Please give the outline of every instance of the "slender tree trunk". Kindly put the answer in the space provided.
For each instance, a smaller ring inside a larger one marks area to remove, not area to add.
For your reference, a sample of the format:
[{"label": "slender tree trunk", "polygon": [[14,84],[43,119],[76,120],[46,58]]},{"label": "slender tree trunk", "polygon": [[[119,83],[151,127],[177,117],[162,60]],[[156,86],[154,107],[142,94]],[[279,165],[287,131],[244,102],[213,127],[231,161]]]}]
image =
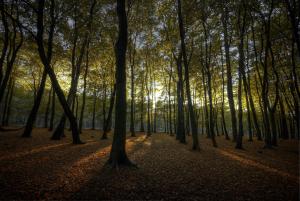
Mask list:
[{"label": "slender tree trunk", "polygon": [[253,141],[252,123],[251,122],[251,114],[249,102],[249,98],[248,91],[247,91],[244,83],[244,92],[246,96],[246,100],[247,114],[248,131],[248,137],[249,137],[248,141],[251,141],[249,142]]},{"label": "slender tree trunk", "polygon": [[227,129],[226,125],[225,116],[225,102],[224,104],[225,100],[225,81],[224,72],[223,57],[222,46],[221,49],[221,54],[222,70],[222,103],[221,110],[222,126],[224,132],[222,133],[225,134],[225,138],[226,140],[230,140]]},{"label": "slender tree trunk", "polygon": [[[10,49],[6,56],[7,59],[6,64],[6,70],[4,76],[1,81],[0,84],[0,103],[1,103],[4,96],[7,85],[10,79],[11,73],[13,69],[14,64],[18,53],[23,43],[23,34],[21,26],[18,24],[17,26],[15,21],[12,22],[13,28],[13,35],[11,39],[9,40],[11,44],[10,45]],[[0,58],[0,70],[2,75],[2,70],[3,66],[4,58],[2,58],[3,55]],[[20,35],[20,38],[18,42],[17,41],[17,35]],[[17,31],[17,27],[18,25],[19,30],[19,34]],[[2,54],[7,54],[6,53],[6,49],[5,51],[4,49],[5,53],[3,51]],[[4,9],[2,8],[0,7],[0,9]],[[4,41],[4,45],[5,47],[5,43]]]},{"label": "slender tree trunk", "polygon": [[[297,9],[297,5],[296,1],[285,0],[286,5],[292,28],[293,33],[293,37],[294,37],[296,45],[297,45],[299,57],[300,57],[300,44],[299,27],[299,14],[300,10],[299,1],[298,3],[298,7]],[[294,3],[291,3],[292,2]]]},{"label": "slender tree trunk", "polygon": [[54,5],[54,0],[51,0],[51,6],[50,11],[51,19],[51,23],[48,40],[48,48],[47,55],[44,46],[44,26],[43,22],[44,14],[44,8],[45,0],[40,0],[39,2],[38,0],[37,11],[37,35],[36,40],[37,42],[39,55],[46,71],[49,76],[50,77],[53,88],[65,112],[69,119],[71,124],[72,130],[73,143],[76,144],[82,144],[82,143],[80,139],[78,129],[77,122],[69,106],[62,90],[58,82],[55,74],[53,70],[50,65],[51,62],[52,48],[53,35],[55,26]]},{"label": "slender tree trunk", "polygon": [[106,107],[107,91],[107,86],[105,83],[103,87],[104,88],[103,103],[102,107],[102,111],[103,119],[102,120],[103,124],[102,122],[103,126],[103,130],[102,128],[103,132],[105,130],[106,118]]},{"label": "slender tree trunk", "polygon": [[288,139],[289,137],[289,133],[287,121],[286,116],[284,105],[281,96],[279,99],[280,112],[281,116],[280,114],[281,124],[281,135],[283,139]]},{"label": "slender tree trunk", "polygon": [[5,124],[5,120],[7,115],[8,105],[9,98],[10,94],[10,91],[12,83],[12,79],[10,79],[7,90],[6,89],[6,93],[4,101],[4,105],[2,117],[2,126],[8,126],[6,125]]},{"label": "slender tree trunk", "polygon": [[[67,99],[67,102],[69,106],[71,105],[75,98],[79,79],[81,66],[83,59],[85,51],[88,47],[90,39],[90,32],[92,25],[91,27],[93,20],[93,14],[96,3],[96,0],[93,0],[89,11],[89,20],[87,24],[87,31],[85,32],[84,39],[81,45],[80,49],[80,53],[78,58],[76,61],[78,62],[74,62],[77,40],[77,26],[75,26],[75,36],[73,49],[72,58],[72,80]],[[55,140],[59,140],[63,135],[64,137],[64,130],[66,118],[66,114],[64,113],[56,129],[53,134],[51,139]],[[76,122],[77,124],[77,119]],[[80,129],[79,132],[80,134]]]},{"label": "slender tree trunk", "polygon": [[9,32],[10,32],[8,23],[7,18],[5,14],[5,10],[6,8],[4,6],[4,0],[0,0],[0,6],[1,16],[1,20],[3,25],[4,31],[3,38],[3,42],[1,54],[0,59],[0,85],[1,85],[3,78],[3,67],[4,61],[6,57],[7,52],[9,43]]},{"label": "slender tree trunk", "polygon": [[56,98],[55,96],[55,92],[56,91],[52,90],[52,94],[51,109],[51,114],[50,118],[49,131],[52,131],[54,126],[55,110],[55,102]]},{"label": "slender tree trunk", "polygon": [[207,87],[205,78],[204,67],[202,69],[202,78],[204,79],[202,79],[204,91],[204,112],[203,125],[205,125],[205,130],[207,137],[208,138],[212,137],[211,136],[209,120],[209,116],[207,104]]},{"label": "slender tree trunk", "polygon": [[178,12],[178,17],[179,27],[181,42],[181,47],[183,59],[184,66],[185,70],[185,75],[186,93],[188,104],[189,111],[190,117],[192,134],[193,142],[193,150],[198,150],[200,149],[199,145],[198,136],[198,129],[194,111],[192,103],[190,88],[189,77],[189,71],[188,60],[186,51],[185,40],[185,34],[183,22],[182,17],[182,15],[181,0],[177,0]]},{"label": "slender tree trunk", "polygon": [[45,116],[44,121],[44,128],[48,128],[49,113],[50,107],[51,98],[52,90],[52,86],[50,90],[48,93],[48,98],[46,106]]},{"label": "slender tree trunk", "polygon": [[[130,66],[131,68],[130,67],[131,77],[131,94],[130,111],[130,129],[131,137],[135,137],[137,135],[135,135],[134,118],[135,111],[134,104],[135,99],[134,92],[134,57],[132,60],[132,62]],[[135,56],[135,53],[133,53],[133,57]],[[134,50],[132,51],[135,51],[135,47]]]},{"label": "slender tree trunk", "polygon": [[268,15],[268,19],[265,25],[265,32],[266,42],[264,54],[265,56],[263,66],[264,67],[263,72],[263,77],[262,94],[262,98],[264,114],[265,128],[265,148],[271,148],[272,146],[271,131],[270,127],[269,110],[269,102],[268,95],[269,89],[268,64],[268,60],[270,45],[271,45],[270,36],[271,17],[273,9],[273,0],[272,0],[271,4],[271,10],[270,10]]},{"label": "slender tree trunk", "polygon": [[95,130],[95,121],[96,109],[97,97],[96,93],[96,89],[94,89],[93,100],[93,106],[92,121],[92,130]]},{"label": "slender tree trunk", "polygon": [[230,48],[228,32],[228,23],[229,19],[228,14],[229,12],[227,6],[225,6],[225,11],[223,14],[222,19],[224,38],[224,42],[225,54],[227,73],[227,93],[230,110],[231,115],[232,133],[234,142],[235,141],[237,136],[237,124],[236,113],[234,105],[234,99],[232,85],[231,63],[230,60]]},{"label": "slender tree trunk", "polygon": [[140,131],[143,132],[145,131],[144,126],[144,83],[145,81],[143,76],[142,80],[141,93],[141,101],[140,106],[141,104],[140,120]]},{"label": "slender tree trunk", "polygon": [[[240,42],[238,47],[239,55],[239,59],[238,80],[238,108],[239,106],[238,113],[239,127],[238,134],[236,140],[236,147],[234,148],[240,149],[244,148],[242,147],[244,131],[243,126],[243,109],[242,96],[242,92],[243,76],[245,79],[245,65],[244,44],[244,39],[246,24],[246,8],[243,2],[239,7],[238,16],[238,20],[239,34]],[[244,85],[245,89],[247,88]]]},{"label": "slender tree trunk", "polygon": [[184,104],[183,106],[184,98],[183,80],[182,69],[182,55],[180,55],[177,60],[178,81],[177,84],[177,118],[177,126],[176,139],[177,139],[182,143],[186,143],[185,132],[184,112]]},{"label": "slender tree trunk", "polygon": [[116,84],[114,84],[113,89],[111,93],[110,103],[107,119],[105,121],[103,134],[101,139],[107,139],[107,134],[111,129],[112,119],[112,115],[115,101],[116,91]]},{"label": "slender tree trunk", "polygon": [[151,115],[150,106],[151,102],[150,104],[150,93],[149,84],[148,80],[150,76],[149,75],[149,67],[150,66],[146,65],[146,83],[147,99],[147,136],[151,136],[151,118],[150,114]]},{"label": "slender tree trunk", "polygon": [[13,79],[10,89],[10,93],[9,95],[7,107],[7,111],[5,121],[4,123],[6,127],[7,126],[9,125],[9,122],[11,110],[12,101],[14,93],[15,83],[15,79]]},{"label": "slender tree trunk", "polygon": [[43,72],[41,81],[40,86],[37,93],[36,99],[34,100],[34,104],[30,113],[29,117],[28,117],[24,132],[23,131],[22,137],[31,137],[32,130],[37,116],[38,110],[40,106],[41,102],[44,92],[46,82],[47,74],[46,70],[44,68],[44,72]]},{"label": "slender tree trunk", "polygon": [[[262,139],[262,134],[258,121],[258,119],[255,106],[254,103],[252,95],[251,86],[250,80],[248,75],[248,83],[247,81],[248,89],[249,101],[252,113],[253,121],[255,127],[257,138],[257,140],[261,141]],[[258,69],[258,64],[256,44],[255,39],[254,24],[254,20],[252,20],[251,27],[252,36],[253,46],[255,57],[255,66],[260,80],[261,80],[260,77],[261,77]],[[259,104],[261,104],[261,101],[259,101]],[[256,84],[257,86],[257,83]]]},{"label": "slender tree trunk", "polygon": [[87,82],[87,78],[89,67],[89,43],[87,44],[86,61],[86,66],[84,74],[84,82],[83,91],[82,104],[80,113],[79,126],[79,132],[82,133],[82,126],[84,114],[86,99],[86,92]]}]

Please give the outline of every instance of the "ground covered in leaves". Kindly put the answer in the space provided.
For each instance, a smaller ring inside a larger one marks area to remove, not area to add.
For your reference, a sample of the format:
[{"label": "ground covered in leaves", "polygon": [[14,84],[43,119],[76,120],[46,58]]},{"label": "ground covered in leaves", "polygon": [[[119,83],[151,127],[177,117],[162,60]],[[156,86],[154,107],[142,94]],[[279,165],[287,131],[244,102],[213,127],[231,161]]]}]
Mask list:
[{"label": "ground covered in leaves", "polygon": [[224,140],[223,136],[217,137],[218,148],[213,148],[210,140],[204,137],[200,138],[201,151],[196,152],[191,150],[191,138],[187,137],[188,143],[184,145],[177,142],[173,137],[166,134],[154,134],[148,138],[142,133],[138,133],[136,137],[128,137],[127,142],[128,157],[138,165],[138,169],[130,168],[121,168],[117,170],[113,170],[105,164],[109,155],[111,140],[100,140],[100,131],[85,130],[82,135],[82,139],[87,143],[83,145],[72,145],[70,135],[67,131],[67,137],[60,141],[49,141],[51,133],[44,129],[35,129],[32,138],[26,139],[20,137],[22,130],[17,131],[0,133],[0,200],[120,200],[239,200],[299,200],[299,159],[298,141],[279,141],[280,146],[272,150],[262,149],[264,142],[244,142],[244,150],[235,150],[233,142]]}]

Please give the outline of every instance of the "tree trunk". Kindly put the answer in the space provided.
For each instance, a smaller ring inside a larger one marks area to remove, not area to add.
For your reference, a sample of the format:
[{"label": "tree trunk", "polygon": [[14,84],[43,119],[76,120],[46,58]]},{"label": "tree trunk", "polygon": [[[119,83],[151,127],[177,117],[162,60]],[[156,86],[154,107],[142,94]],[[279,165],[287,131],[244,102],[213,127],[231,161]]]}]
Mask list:
[{"label": "tree trunk", "polygon": [[[12,22],[13,28],[13,35],[11,39],[9,40],[11,44],[10,45],[10,49],[8,53],[8,55],[6,55],[7,60],[6,63],[6,70],[3,78],[0,83],[0,104],[2,101],[3,97],[5,93],[5,90],[9,81],[14,64],[18,53],[23,43],[23,34],[21,26],[18,24],[17,26],[15,21]],[[2,62],[2,55],[0,58],[0,70],[2,75],[2,71],[4,59],[4,57]],[[17,27],[18,25],[20,38],[19,42],[17,42],[17,35],[18,35],[17,31]],[[2,6],[2,8],[0,7],[1,11],[3,8]],[[5,45],[5,40],[4,42],[4,47]],[[3,52],[2,52],[2,54],[6,54]],[[2,50],[5,51],[7,50]]]},{"label": "tree trunk", "polygon": [[10,91],[12,83],[12,79],[9,80],[8,88],[7,88],[5,97],[4,102],[4,106],[2,116],[2,126],[8,126],[6,125],[5,124],[5,120],[7,115],[8,105],[9,98],[10,94]]},{"label": "tree trunk", "polygon": [[77,122],[69,106],[62,90],[58,82],[55,74],[53,70],[50,65],[51,61],[52,49],[52,43],[55,24],[54,7],[54,0],[51,0],[51,6],[50,11],[51,19],[51,23],[48,40],[48,49],[47,54],[46,54],[44,46],[44,22],[43,24],[44,18],[44,8],[45,0],[40,0],[39,2],[38,0],[37,19],[37,35],[36,40],[37,42],[39,55],[44,66],[45,70],[49,76],[50,77],[53,88],[63,108],[65,113],[69,119],[71,124],[73,141],[74,144],[82,144],[81,140],[80,139],[78,129]]},{"label": "tree trunk", "polygon": [[224,42],[225,54],[227,73],[227,93],[230,110],[231,115],[232,133],[234,142],[235,141],[237,136],[237,124],[236,113],[234,105],[234,99],[232,85],[231,63],[230,60],[230,48],[228,32],[228,23],[229,19],[228,14],[229,12],[227,6],[225,6],[225,11],[223,14],[222,19],[224,38]]},{"label": "tree trunk", "polygon": [[52,90],[52,94],[51,109],[51,114],[49,127],[49,131],[52,131],[54,126],[55,110],[55,102],[56,98],[55,96],[55,92],[56,91]]},{"label": "tree trunk", "polygon": [[46,106],[45,116],[44,121],[44,128],[48,128],[49,113],[50,107],[51,98],[52,90],[52,86],[50,90],[48,93],[48,98]]},{"label": "tree trunk", "polygon": [[239,7],[238,16],[238,25],[240,42],[238,47],[239,55],[239,59],[238,80],[238,108],[239,106],[238,112],[239,128],[237,137],[236,142],[236,146],[235,148],[239,149],[243,149],[242,143],[243,141],[243,113],[242,92],[243,76],[245,79],[245,65],[244,44],[244,38],[246,22],[246,8],[243,2]]},{"label": "tree trunk", "polygon": [[293,33],[293,37],[295,40],[298,50],[299,58],[300,56],[300,44],[299,27],[299,14],[300,10],[299,1],[298,3],[298,7],[297,9],[297,5],[296,1],[292,1],[293,3],[290,2],[290,0],[285,0],[286,5],[292,28]]},{"label": "tree trunk", "polygon": [[125,0],[117,0],[117,11],[119,23],[119,34],[117,42],[115,47],[116,61],[116,96],[115,119],[115,123],[116,121],[115,127],[110,157],[108,162],[114,167],[118,167],[120,165],[133,165],[130,161],[127,156],[125,147],[126,143],[126,54],[128,37],[127,28],[127,19],[125,5]]},{"label": "tree trunk", "polygon": [[42,76],[42,77],[39,89],[38,90],[36,98],[34,101],[34,104],[30,113],[29,117],[28,117],[24,132],[23,131],[22,137],[31,137],[32,130],[37,116],[38,110],[40,106],[41,102],[44,92],[46,82],[47,74],[46,70],[44,69]]},{"label": "tree trunk", "polygon": [[192,135],[193,141],[193,145],[192,149],[194,150],[198,150],[200,149],[199,145],[198,136],[198,129],[194,111],[192,103],[190,88],[189,77],[189,71],[188,60],[186,51],[185,40],[185,34],[183,22],[182,17],[182,15],[181,0],[177,0],[178,12],[178,17],[179,27],[181,42],[181,47],[183,59],[184,66],[185,70],[185,74],[186,94],[188,102],[188,106],[189,110],[191,125]]},{"label": "tree trunk", "polygon": [[182,56],[180,53],[180,56],[176,59],[178,75],[177,90],[177,126],[176,139],[180,141],[182,143],[186,143],[185,132],[184,112],[184,104],[183,106],[184,98],[183,80],[182,69]]},{"label": "tree trunk", "polygon": [[82,104],[80,113],[79,126],[79,132],[82,133],[82,126],[84,114],[86,98],[86,90],[87,82],[87,78],[89,67],[89,43],[87,44],[86,61],[86,66],[84,74],[84,82],[83,91]]},{"label": "tree trunk", "polygon": [[7,18],[5,14],[4,0],[1,0],[0,3],[1,19],[3,26],[4,32],[2,49],[0,59],[0,85],[1,85],[3,78],[3,67],[4,61],[6,57],[7,52],[9,43],[9,32],[10,32],[8,23]]},{"label": "tree trunk", "polygon": [[151,118],[150,114],[151,116],[150,111],[150,92],[148,78],[149,80],[149,67],[150,66],[146,65],[146,82],[147,98],[147,136],[151,136]]},{"label": "tree trunk", "polygon": [[[97,0],[93,0],[89,11],[89,20],[87,24],[87,31],[85,32],[84,39],[81,45],[80,50],[79,56],[76,60],[76,63],[75,61],[75,57],[77,41],[77,32],[76,19],[75,22],[75,33],[72,56],[72,80],[67,99],[67,102],[69,106],[71,105],[75,98],[80,74],[81,66],[86,48],[88,48],[89,43],[90,39],[90,33],[92,26],[91,27],[93,20],[93,12],[95,7],[96,1]],[[66,114],[63,114],[59,123],[59,124],[54,132],[52,137],[51,139],[55,140],[59,140],[63,135],[64,137],[64,130],[66,118]],[[77,124],[77,119],[76,122]]]},{"label": "tree trunk", "polygon": [[226,125],[225,116],[225,107],[224,109],[225,105],[224,101],[225,99],[225,81],[224,72],[223,57],[222,46],[221,49],[221,55],[222,71],[222,99],[221,114],[222,122],[223,134],[225,134],[225,138],[226,140],[230,140],[227,129]]},{"label": "tree trunk", "polygon": [[95,130],[95,121],[96,109],[97,97],[96,93],[96,89],[94,89],[93,100],[93,106],[92,121],[92,130]]},{"label": "tree trunk", "polygon": [[289,137],[289,133],[287,121],[286,116],[284,105],[281,96],[279,99],[280,113],[281,125],[281,129],[280,134],[281,132],[281,137],[284,139],[288,139]]},{"label": "tree trunk", "polygon": [[143,76],[142,80],[141,93],[141,101],[140,106],[141,104],[140,120],[140,131],[143,132],[145,131],[144,126],[144,83],[145,81]]},{"label": "tree trunk", "polygon": [[108,133],[111,129],[112,119],[112,114],[114,106],[115,101],[116,89],[116,84],[114,84],[113,89],[111,93],[110,103],[107,119],[105,121],[104,127],[103,134],[101,138],[102,139],[107,139],[107,131]]},{"label": "tree trunk", "polygon": [[168,117],[169,125],[169,129],[170,135],[173,135],[172,120],[172,112],[171,97],[171,87],[172,71],[172,62],[170,66],[171,67],[171,71],[169,76],[168,87],[168,107],[169,113]]},{"label": "tree trunk", "polygon": [[265,25],[265,31],[266,43],[264,53],[265,56],[263,64],[264,69],[263,70],[263,77],[262,94],[262,98],[264,114],[265,128],[265,148],[271,148],[272,146],[271,131],[270,127],[269,110],[268,88],[269,88],[268,68],[269,64],[268,63],[269,50],[271,46],[270,36],[271,18],[272,13],[273,9],[273,0],[272,0],[271,4],[271,8],[268,14],[268,19]]},{"label": "tree trunk", "polygon": [[15,79],[13,79],[10,89],[10,92],[8,100],[7,109],[6,117],[4,123],[5,126],[8,126],[9,124],[10,115],[11,111],[12,100],[14,92],[15,83]]},{"label": "tree trunk", "polygon": [[[135,102],[134,97],[135,99],[134,92],[134,59],[135,53],[133,53],[133,57],[132,62],[130,66],[131,68],[130,67],[131,77],[131,94],[130,111],[130,129],[131,137],[135,137],[135,133],[134,120],[135,109],[134,106]],[[135,47],[133,51],[135,52]]]}]

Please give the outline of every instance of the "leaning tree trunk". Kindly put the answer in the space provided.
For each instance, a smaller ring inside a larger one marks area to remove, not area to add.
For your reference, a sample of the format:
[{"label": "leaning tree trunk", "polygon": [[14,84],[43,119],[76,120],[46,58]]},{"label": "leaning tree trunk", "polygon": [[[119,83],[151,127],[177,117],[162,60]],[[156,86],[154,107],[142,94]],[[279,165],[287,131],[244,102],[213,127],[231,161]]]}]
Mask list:
[{"label": "leaning tree trunk", "polygon": [[116,96],[115,119],[115,123],[116,121],[115,127],[110,157],[108,161],[113,167],[117,167],[120,165],[133,165],[128,158],[126,152],[126,104],[126,54],[128,37],[127,28],[127,18],[125,6],[125,0],[117,0],[117,11],[119,23],[119,34],[117,42],[115,46],[116,62]]},{"label": "leaning tree trunk", "polygon": [[7,109],[6,115],[4,123],[5,126],[8,126],[9,124],[10,115],[11,111],[12,100],[14,92],[15,84],[15,79],[13,79],[12,82],[11,86],[9,91],[10,91],[8,100]]},{"label": "leaning tree trunk", "polygon": [[6,125],[5,124],[5,120],[7,115],[8,105],[10,93],[10,91],[12,83],[12,79],[10,79],[7,90],[6,89],[6,94],[4,100],[2,118],[2,126],[8,126]]},{"label": "leaning tree trunk", "polygon": [[[13,25],[13,35],[11,39],[10,40],[10,49],[8,53],[8,55],[6,55],[7,60],[6,63],[6,70],[3,78],[0,83],[0,103],[1,103],[11,75],[15,61],[16,61],[17,54],[19,51],[23,43],[23,32],[20,24],[13,21],[12,23]],[[17,35],[21,35],[20,36],[20,38],[18,42],[17,41]],[[0,67],[1,67],[0,70],[2,72],[3,63],[2,63]],[[19,34],[17,32],[17,26],[19,30]],[[1,62],[3,62],[4,61],[0,61]]]},{"label": "leaning tree trunk", "polygon": [[42,77],[39,89],[38,90],[36,98],[34,101],[34,104],[30,113],[29,117],[28,117],[24,132],[23,131],[22,137],[31,137],[32,130],[37,116],[38,110],[40,106],[41,102],[44,92],[46,82],[47,74],[46,70],[44,69],[42,76]]},{"label": "leaning tree trunk", "polygon": [[62,106],[65,113],[70,121],[71,126],[72,130],[73,143],[76,144],[82,144],[82,143],[79,136],[78,128],[76,119],[73,114],[69,106],[62,90],[59,84],[55,74],[53,70],[50,65],[51,61],[53,36],[55,25],[54,6],[55,8],[54,1],[55,0],[51,0],[51,9],[50,7],[51,22],[48,40],[48,46],[47,55],[44,46],[44,14],[45,0],[40,0],[39,2],[38,0],[37,15],[37,33],[36,40],[37,42],[39,55],[46,71],[49,76],[54,90]]},{"label": "leaning tree trunk", "polygon": [[[87,29],[85,33],[83,42],[82,43],[80,48],[80,52],[79,56],[76,60],[76,63],[75,60],[75,56],[77,40],[77,30],[75,25],[75,36],[73,49],[72,56],[72,80],[71,85],[67,99],[67,102],[69,106],[71,105],[75,98],[79,79],[81,66],[83,59],[85,51],[89,43],[90,39],[90,34],[92,27],[94,9],[96,4],[96,0],[93,0],[89,11],[89,19],[87,25]],[[64,113],[58,125],[53,134],[51,139],[55,140],[59,140],[63,135],[64,137],[64,130],[66,119],[66,114]],[[77,120],[76,118],[76,122],[77,124]]]}]

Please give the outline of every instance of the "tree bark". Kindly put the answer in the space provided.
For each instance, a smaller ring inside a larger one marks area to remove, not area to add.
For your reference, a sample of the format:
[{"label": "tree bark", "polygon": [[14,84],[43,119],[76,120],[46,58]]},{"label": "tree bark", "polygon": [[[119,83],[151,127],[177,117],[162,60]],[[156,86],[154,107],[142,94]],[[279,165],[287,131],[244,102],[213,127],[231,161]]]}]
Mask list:
[{"label": "tree bark", "polygon": [[0,3],[1,19],[3,26],[4,30],[3,39],[3,44],[0,59],[0,85],[1,85],[3,78],[3,66],[5,58],[7,53],[9,41],[9,28],[7,18],[5,14],[4,0],[1,0]]},{"label": "tree bark", "polygon": [[125,147],[126,143],[126,82],[126,54],[128,37],[127,24],[127,17],[125,7],[125,0],[117,0],[117,12],[119,23],[119,33],[117,42],[115,46],[116,62],[116,96],[115,119],[115,123],[116,121],[110,157],[108,161],[113,167],[117,167],[120,165],[133,165],[130,161],[127,156]]},{"label": "tree bark", "polygon": [[183,106],[184,98],[184,89],[183,78],[182,59],[182,55],[180,54],[176,60],[177,66],[178,79],[177,84],[177,126],[176,139],[180,141],[182,143],[186,143],[185,132],[184,112],[184,104]]},{"label": "tree bark", "polygon": [[192,103],[190,88],[189,77],[189,71],[188,60],[186,51],[185,40],[185,32],[182,17],[182,15],[181,0],[177,0],[178,17],[179,27],[181,42],[181,48],[182,52],[183,60],[185,71],[185,78],[186,94],[188,102],[188,106],[189,110],[191,125],[192,135],[193,141],[193,145],[192,149],[194,150],[198,150],[200,149],[199,145],[198,136],[198,128]]},{"label": "tree bark", "polygon": [[246,26],[246,8],[244,2],[239,5],[238,18],[238,26],[239,36],[240,40],[238,48],[239,54],[239,59],[238,80],[238,105],[239,109],[238,110],[239,128],[237,137],[236,142],[236,146],[235,148],[239,149],[243,149],[242,142],[243,144],[243,137],[244,133],[243,124],[243,111],[242,94],[243,76],[245,79],[245,65],[244,44],[244,38]]},{"label": "tree bark", "polygon": [[55,92],[56,91],[52,90],[52,94],[51,107],[51,114],[50,118],[49,131],[52,131],[54,126],[55,110],[55,102],[56,98],[55,96]]},{"label": "tree bark", "polygon": [[141,106],[140,119],[140,131],[143,132],[145,131],[144,126],[144,84],[145,80],[143,76],[142,78],[141,89],[141,101],[140,106],[141,104],[140,108]]},{"label": "tree bark", "polygon": [[12,82],[11,87],[10,85],[10,90],[7,107],[6,117],[5,118],[4,125],[7,126],[9,125],[9,122],[11,110],[12,101],[14,93],[15,84],[15,80],[16,79],[10,78],[13,79]]},{"label": "tree bark", "polygon": [[78,129],[77,122],[69,106],[62,90],[58,82],[55,74],[53,70],[50,65],[51,61],[52,51],[53,34],[55,26],[54,5],[54,0],[51,0],[51,6],[50,11],[51,19],[51,23],[48,40],[48,48],[47,55],[44,46],[44,39],[43,41],[44,35],[44,14],[45,0],[40,0],[39,2],[38,0],[37,19],[37,33],[36,40],[37,42],[39,55],[46,71],[49,76],[50,77],[53,88],[63,108],[65,113],[69,119],[71,124],[73,141],[74,144],[82,144],[81,140],[80,139]]},{"label": "tree bark", "polygon": [[108,133],[111,129],[112,119],[112,114],[114,106],[115,101],[116,89],[116,84],[114,84],[113,89],[111,93],[110,103],[107,119],[105,121],[103,134],[101,139],[107,139],[107,131]]},{"label": "tree bark", "polygon": [[86,90],[87,82],[87,78],[89,67],[89,42],[87,45],[86,59],[86,63],[84,75],[84,82],[83,91],[82,102],[80,114],[79,125],[79,132],[82,133],[82,126],[84,114],[86,98]]},{"label": "tree bark", "polygon": [[28,117],[24,132],[23,131],[22,137],[31,137],[32,130],[37,116],[38,110],[40,106],[41,102],[44,92],[46,82],[47,74],[46,70],[44,69],[42,76],[41,82],[36,97],[34,101],[34,104],[30,113],[29,117]]},{"label": "tree bark", "polygon": [[222,20],[224,37],[224,43],[225,53],[227,76],[227,93],[230,110],[231,116],[232,131],[233,139],[235,142],[237,135],[237,124],[236,113],[234,105],[234,99],[232,85],[231,63],[230,58],[230,50],[229,52],[230,46],[229,42],[228,29],[228,20],[229,22],[228,12],[229,12],[227,7],[225,4],[225,11],[222,16]]},{"label": "tree bark", "polygon": [[45,114],[44,121],[44,128],[48,128],[49,113],[50,107],[51,97],[52,91],[52,87],[51,87],[49,92],[48,93],[48,99],[47,101]]}]

